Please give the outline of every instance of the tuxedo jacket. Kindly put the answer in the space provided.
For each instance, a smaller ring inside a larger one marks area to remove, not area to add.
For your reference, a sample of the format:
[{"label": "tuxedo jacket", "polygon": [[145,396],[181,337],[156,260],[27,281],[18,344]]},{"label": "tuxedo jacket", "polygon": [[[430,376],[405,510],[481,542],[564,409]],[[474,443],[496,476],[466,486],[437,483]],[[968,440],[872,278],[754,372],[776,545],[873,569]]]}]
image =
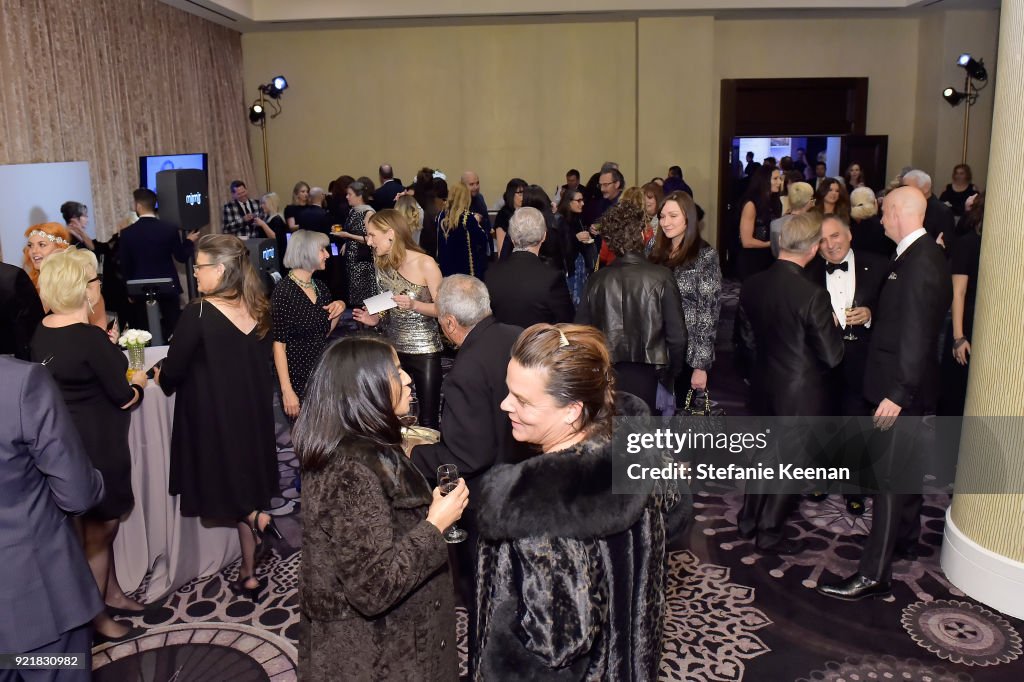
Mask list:
[{"label": "tuxedo jacket", "polygon": [[400,179],[394,178],[383,183],[380,187],[376,189],[373,195],[372,206],[377,211],[389,208],[394,208],[396,201],[396,195],[405,189]]},{"label": "tuxedo jacket", "polygon": [[103,609],[103,603],[68,514],[80,514],[103,499],[103,479],[91,464],[56,383],[44,366],[0,357],[0,382],[5,387],[0,393],[0,557],[4,566],[0,589],[0,651],[11,653],[30,651],[57,640],[63,634],[86,623]]},{"label": "tuxedo jacket", "polygon": [[175,225],[149,216],[140,218],[133,224],[120,232],[119,246],[122,276],[125,281],[153,278],[170,278],[176,290],[181,291],[178,272],[172,260],[184,263],[193,252],[193,243],[182,236],[180,231]]},{"label": "tuxedo jacket", "polygon": [[946,313],[952,302],[951,275],[942,249],[926,234],[914,241],[899,258],[891,262],[873,317],[873,326],[864,378],[864,397],[870,404],[877,404],[887,398],[904,409],[927,410],[934,407],[938,394],[939,366],[937,343]]},{"label": "tuxedo jacket", "polygon": [[756,413],[765,416],[818,416],[828,413],[826,373],[841,362],[844,352],[842,333],[835,323],[828,293],[819,285],[811,281],[799,264],[778,259],[767,269],[750,277],[742,286],[737,319],[743,345],[753,349],[752,386],[752,406]]},{"label": "tuxedo jacket", "polygon": [[[499,323],[492,315],[479,322],[467,336],[458,352],[454,365],[443,383],[444,407],[440,426],[443,436],[439,443],[416,446],[412,451],[411,459],[430,483],[436,481],[436,469],[442,464],[456,464],[460,473],[471,487],[476,479],[497,463],[513,463],[527,457],[530,447],[513,440],[509,418],[499,406],[507,395],[506,373],[512,347],[522,331],[520,327]],[[474,507],[472,494],[470,504]]]},{"label": "tuxedo jacket", "polygon": [[44,314],[39,297],[27,273],[21,268],[5,263],[0,263],[0,355],[12,355],[25,361],[30,358],[30,341]]},{"label": "tuxedo jacket", "polygon": [[545,263],[537,256],[529,252],[518,251],[513,253],[506,259],[491,266],[486,275],[486,283],[491,301],[491,307],[495,317],[500,322],[525,328],[538,323],[554,324],[573,321],[574,309],[568,290],[564,273]]}]

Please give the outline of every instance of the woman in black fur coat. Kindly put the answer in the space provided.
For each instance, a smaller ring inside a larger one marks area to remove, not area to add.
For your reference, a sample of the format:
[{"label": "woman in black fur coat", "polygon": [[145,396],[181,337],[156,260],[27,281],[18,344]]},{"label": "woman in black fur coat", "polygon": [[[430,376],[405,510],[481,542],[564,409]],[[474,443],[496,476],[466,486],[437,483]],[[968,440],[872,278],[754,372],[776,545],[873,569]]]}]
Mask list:
[{"label": "woman in black fur coat", "polygon": [[448,549],[441,532],[460,518],[469,496],[464,481],[445,497],[431,487],[402,451],[402,429],[397,415],[408,413],[411,378],[400,369],[395,349],[381,340],[355,337],[342,340],[326,350],[316,368],[295,431],[295,445],[303,467],[303,556],[299,596],[304,627],[300,634],[299,657],[302,680],[402,680],[406,682],[446,682],[457,678],[453,585],[448,569]]},{"label": "woman in black fur coat", "polygon": [[590,326],[538,324],[526,329],[513,348],[507,375],[509,394],[501,406],[509,414],[515,440],[538,445],[542,453],[519,463],[494,466],[479,487],[479,564],[477,588],[478,613],[474,673],[477,680],[655,680],[661,653],[666,539],[679,528],[686,512],[679,487],[658,484],[645,494],[613,495],[611,426],[614,409],[611,364],[601,333]]}]

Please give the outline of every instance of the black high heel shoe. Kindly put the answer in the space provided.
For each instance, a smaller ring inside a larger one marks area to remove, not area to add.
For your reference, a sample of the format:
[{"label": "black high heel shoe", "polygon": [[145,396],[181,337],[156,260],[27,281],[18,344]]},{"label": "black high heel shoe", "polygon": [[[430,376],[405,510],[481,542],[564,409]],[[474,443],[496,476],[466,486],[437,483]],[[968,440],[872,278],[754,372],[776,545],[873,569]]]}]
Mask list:
[{"label": "black high heel shoe", "polygon": [[269,517],[270,519],[264,528],[260,530],[259,523],[259,515],[266,512],[256,512],[251,519],[249,524],[256,543],[256,549],[254,555],[257,564],[268,555],[272,549],[278,549],[279,553],[283,556],[286,545],[282,534],[274,521],[273,517]]},{"label": "black high heel shoe", "polygon": [[228,583],[228,587],[233,594],[244,597],[254,602],[258,602],[261,594],[268,584],[265,578],[258,579],[258,585],[255,587],[248,587],[244,584],[253,576],[247,576]]}]

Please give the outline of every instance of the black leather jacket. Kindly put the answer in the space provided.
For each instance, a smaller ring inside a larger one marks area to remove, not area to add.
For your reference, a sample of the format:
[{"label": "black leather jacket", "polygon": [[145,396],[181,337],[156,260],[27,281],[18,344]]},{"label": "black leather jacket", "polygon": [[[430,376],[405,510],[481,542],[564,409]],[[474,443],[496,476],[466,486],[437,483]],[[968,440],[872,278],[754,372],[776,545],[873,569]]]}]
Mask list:
[{"label": "black leather jacket", "polygon": [[657,365],[664,381],[672,380],[682,369],[686,361],[687,332],[681,310],[680,296],[671,271],[663,266],[651,264],[638,254],[632,253],[616,258],[614,262],[591,276],[577,310],[576,322],[597,327],[605,334],[612,362],[631,362]]}]

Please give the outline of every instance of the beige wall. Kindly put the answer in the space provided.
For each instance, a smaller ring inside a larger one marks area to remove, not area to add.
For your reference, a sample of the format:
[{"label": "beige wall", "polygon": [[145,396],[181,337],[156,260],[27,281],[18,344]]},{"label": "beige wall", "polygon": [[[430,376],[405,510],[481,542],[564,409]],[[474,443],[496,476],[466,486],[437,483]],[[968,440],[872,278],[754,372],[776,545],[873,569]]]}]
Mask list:
[{"label": "beige wall", "polygon": [[[708,215],[709,237],[714,238],[717,200],[717,140],[721,78],[869,77],[867,133],[889,135],[889,176],[905,165],[920,164],[943,179],[959,155],[958,113],[949,110],[933,85],[957,68],[941,66],[962,49],[976,51],[992,66],[998,21],[994,10],[938,13],[937,17],[722,19],[697,16],[648,18],[607,22],[562,22],[409,28],[381,28],[245,34],[242,41],[247,92],[277,73],[286,73],[292,86],[283,99],[284,112],[268,126],[274,188],[284,194],[298,178],[322,185],[341,173],[374,175],[379,162],[390,161],[404,180],[410,180],[419,165],[439,166],[452,177],[468,166],[480,171],[487,200],[495,203],[507,179],[517,175],[552,188],[572,165],[588,175],[605,159],[619,160],[629,183],[664,174],[668,165],[679,163]],[[972,112],[972,157],[979,171],[986,164],[991,90]],[[262,168],[260,138],[252,128],[250,136],[256,168]]]}]

